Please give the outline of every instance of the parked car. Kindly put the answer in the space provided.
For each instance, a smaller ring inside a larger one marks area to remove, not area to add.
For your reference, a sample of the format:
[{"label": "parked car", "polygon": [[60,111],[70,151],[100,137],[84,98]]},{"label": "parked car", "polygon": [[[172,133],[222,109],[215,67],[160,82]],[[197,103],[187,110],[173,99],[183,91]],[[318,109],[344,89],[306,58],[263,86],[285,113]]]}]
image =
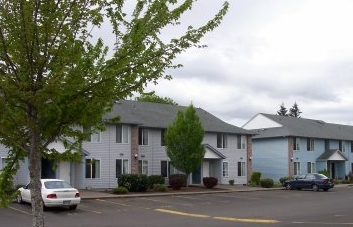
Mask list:
[{"label": "parked car", "polygon": [[333,183],[329,178],[322,174],[316,173],[311,173],[309,174],[305,174],[295,178],[296,179],[288,180],[284,181],[283,185],[287,190],[298,189],[298,190],[305,189],[311,189],[314,191],[318,191],[321,189],[325,190],[323,191],[327,191],[335,186],[334,185]]},{"label": "parked car", "polygon": [[[68,207],[73,210],[76,209],[81,200],[79,191],[71,186],[71,185],[63,180],[59,179],[41,179],[41,191],[43,204],[43,208],[50,207],[57,207],[64,206]],[[17,202],[20,203],[26,202],[31,204],[31,197],[30,184],[25,186],[18,189],[19,193],[17,197]]]}]

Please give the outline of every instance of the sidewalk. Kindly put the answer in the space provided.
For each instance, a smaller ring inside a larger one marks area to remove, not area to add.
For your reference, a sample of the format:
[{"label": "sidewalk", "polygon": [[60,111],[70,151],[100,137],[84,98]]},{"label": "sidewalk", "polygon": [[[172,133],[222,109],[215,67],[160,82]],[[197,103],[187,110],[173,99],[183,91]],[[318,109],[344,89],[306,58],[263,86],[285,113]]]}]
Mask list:
[{"label": "sidewalk", "polygon": [[269,190],[283,190],[283,187],[269,188],[255,187],[251,187],[240,185],[218,185],[212,189],[208,189],[197,191],[192,191],[188,192],[182,191],[177,191],[173,190],[172,192],[143,192],[139,193],[121,194],[114,194],[110,191],[92,190],[83,189],[79,190],[81,195],[81,199],[85,200],[86,199],[98,199],[115,198],[138,197],[162,196],[175,195],[201,194],[221,193],[238,192],[260,191]]}]

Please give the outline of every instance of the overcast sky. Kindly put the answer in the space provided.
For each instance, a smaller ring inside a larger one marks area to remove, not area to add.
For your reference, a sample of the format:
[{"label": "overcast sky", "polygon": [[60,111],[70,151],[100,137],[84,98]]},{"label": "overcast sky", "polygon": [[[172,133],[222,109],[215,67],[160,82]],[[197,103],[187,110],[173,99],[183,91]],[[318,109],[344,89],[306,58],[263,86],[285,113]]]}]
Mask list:
[{"label": "overcast sky", "polygon": [[[187,106],[192,102],[195,107],[200,107],[223,120],[240,127],[258,113],[266,113],[275,114],[283,102],[288,110],[296,101],[302,113],[302,118],[319,119],[327,122],[353,125],[353,1],[300,0],[229,0],[230,8],[222,24],[203,39],[201,43],[209,45],[206,49],[193,49],[180,56],[177,62],[182,63],[185,67],[170,72],[173,77],[172,81],[160,80],[158,86],[150,86],[148,90],[155,90],[157,95],[171,98],[179,104]],[[191,24],[197,24],[210,18],[221,7],[223,0],[199,0],[191,13],[187,15],[187,21]]]}]

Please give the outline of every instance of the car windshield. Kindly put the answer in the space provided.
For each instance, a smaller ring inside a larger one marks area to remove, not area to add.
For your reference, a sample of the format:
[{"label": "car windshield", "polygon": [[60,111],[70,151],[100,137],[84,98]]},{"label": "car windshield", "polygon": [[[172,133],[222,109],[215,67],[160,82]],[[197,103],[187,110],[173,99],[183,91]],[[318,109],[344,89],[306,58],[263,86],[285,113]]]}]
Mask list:
[{"label": "car windshield", "polygon": [[327,178],[325,175],[321,174],[317,174],[316,177],[318,179],[323,179]]},{"label": "car windshield", "polygon": [[44,186],[48,189],[53,189],[68,188],[72,188],[72,186],[66,182],[64,181],[46,181],[48,182],[44,182]]}]

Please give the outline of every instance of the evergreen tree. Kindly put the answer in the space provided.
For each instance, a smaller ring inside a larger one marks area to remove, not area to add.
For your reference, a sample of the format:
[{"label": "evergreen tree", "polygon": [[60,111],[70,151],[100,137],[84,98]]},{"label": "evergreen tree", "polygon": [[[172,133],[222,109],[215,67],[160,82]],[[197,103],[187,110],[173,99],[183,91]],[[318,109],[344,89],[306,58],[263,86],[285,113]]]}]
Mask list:
[{"label": "evergreen tree", "polygon": [[173,166],[179,170],[185,173],[187,176],[197,168],[199,167],[202,162],[205,153],[205,149],[202,143],[204,135],[204,130],[194,107],[191,104],[184,112],[178,111],[175,121],[167,128],[165,136],[166,142],[166,148],[167,154],[170,159]]},{"label": "evergreen tree", "polygon": [[[44,221],[40,177],[41,172],[40,165],[42,157],[49,158],[57,161],[80,157],[80,153],[70,156],[71,151],[81,151],[81,141],[91,133],[104,129],[103,115],[111,110],[114,101],[128,97],[135,93],[142,93],[146,84],[163,78],[170,79],[166,71],[181,66],[172,62],[179,54],[192,47],[204,47],[199,45],[200,39],[219,25],[228,9],[227,1],[216,15],[200,27],[188,26],[185,32],[168,40],[162,36],[166,26],[178,26],[182,15],[192,9],[194,1],[150,0],[129,1],[119,0],[64,0],[58,1],[12,0],[0,2],[0,143],[9,148],[7,164],[0,174],[0,191],[1,201],[4,206],[9,199],[5,190],[16,172],[20,161],[27,157],[31,188],[31,198],[33,217],[33,227],[44,227]],[[100,37],[92,37],[91,29],[100,27],[105,20],[111,23],[111,33],[116,41],[112,49],[113,53],[108,57],[108,48]],[[75,143],[64,143],[68,152],[63,156],[53,149],[48,149],[49,144],[56,141],[58,137],[69,138]],[[91,126],[92,130],[88,133],[76,126]]]},{"label": "evergreen tree", "polygon": [[284,105],[284,103],[282,103],[280,107],[280,110],[277,111],[277,114],[281,116],[288,116],[288,111]]},{"label": "evergreen tree", "polygon": [[302,113],[299,108],[296,102],[295,102],[291,108],[290,108],[288,116],[293,117],[300,118],[300,114]]}]

